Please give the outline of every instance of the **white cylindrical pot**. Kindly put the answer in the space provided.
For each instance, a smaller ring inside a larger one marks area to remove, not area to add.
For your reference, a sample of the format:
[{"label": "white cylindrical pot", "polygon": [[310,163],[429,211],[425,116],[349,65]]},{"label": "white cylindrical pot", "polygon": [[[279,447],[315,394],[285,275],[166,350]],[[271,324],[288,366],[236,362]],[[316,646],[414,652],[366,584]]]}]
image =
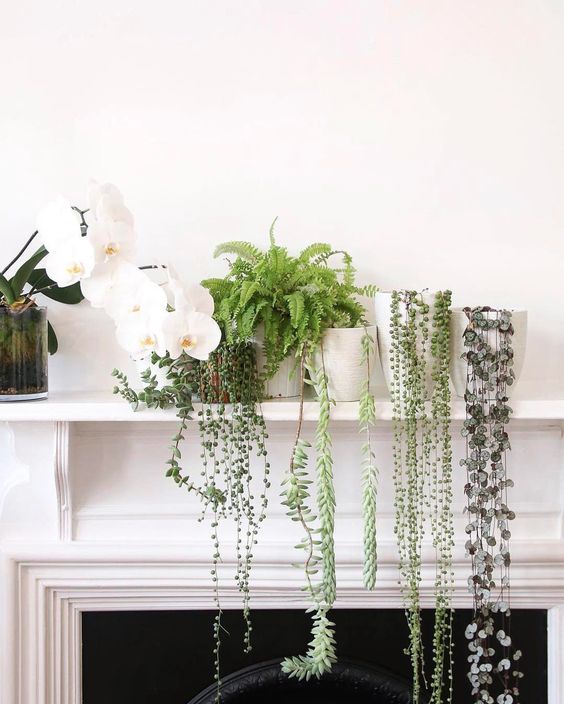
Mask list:
[{"label": "white cylindrical pot", "polygon": [[[363,360],[362,339],[366,328],[331,328],[325,332],[322,341],[322,349],[318,348],[314,355],[314,363],[318,370],[323,363],[327,374],[329,397],[336,402],[352,401],[359,401],[363,385],[367,378],[368,370]],[[376,345],[374,345],[369,362],[371,371],[374,365],[376,354]],[[368,326],[366,330],[375,342],[376,332],[375,326]]]},{"label": "white cylindrical pot", "polygon": [[[377,292],[374,297],[377,334],[378,350],[384,376],[389,393],[392,379],[391,360],[392,340],[390,325],[391,321],[392,292]],[[431,397],[433,386],[432,375],[433,359],[430,346],[430,338],[432,331],[432,322],[435,306],[435,292],[423,292],[422,297],[423,302],[429,306],[429,340],[425,350],[425,393],[427,399]],[[406,306],[400,302],[400,313],[405,314]],[[422,354],[423,350],[421,348],[418,353]]]},{"label": "white cylindrical pot", "polygon": [[[469,321],[465,312],[461,309],[453,309],[451,313],[450,332],[450,375],[457,396],[463,398],[467,387],[467,361],[461,357],[468,350],[465,346],[463,337]],[[527,331],[527,311],[512,311],[511,321],[514,330],[511,342],[514,354],[513,370],[515,375],[514,384],[510,387],[512,392],[520,376],[525,358]],[[495,332],[493,329],[489,334],[491,344],[495,344]],[[497,311],[491,311],[495,315]]]},{"label": "white cylindrical pot", "polygon": [[[299,369],[296,369],[296,358],[292,355],[281,362],[279,369],[273,377],[265,382],[264,393],[266,398],[290,398],[300,395],[300,378]],[[266,357],[263,350],[264,331],[261,324],[257,330],[254,340],[256,350],[257,368],[260,375],[263,372],[266,364]]]}]

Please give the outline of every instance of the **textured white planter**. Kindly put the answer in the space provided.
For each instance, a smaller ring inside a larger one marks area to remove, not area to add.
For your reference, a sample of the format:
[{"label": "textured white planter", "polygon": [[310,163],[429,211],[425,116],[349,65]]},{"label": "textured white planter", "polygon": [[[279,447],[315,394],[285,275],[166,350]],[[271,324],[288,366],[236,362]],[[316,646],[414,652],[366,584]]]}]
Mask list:
[{"label": "textured white planter", "polygon": [[[330,398],[336,402],[349,401],[359,401],[362,390],[362,386],[367,378],[367,369],[362,359],[362,350],[361,341],[365,332],[365,328],[333,328],[326,331],[323,337],[323,360],[328,381],[328,387]],[[322,361],[321,349],[315,351],[314,360],[316,368],[320,368]],[[376,331],[375,326],[369,326],[366,331],[375,339]],[[371,370],[374,365],[376,353],[375,345],[370,362]]]},{"label": "textured white planter", "polygon": [[[374,297],[375,307],[375,316],[377,331],[378,350],[387,387],[390,392],[392,375],[390,357],[392,342],[390,329],[392,292],[377,292]],[[432,374],[433,360],[429,344],[425,351],[426,375],[425,383],[426,397],[430,397],[433,389]],[[422,297],[424,302],[429,305],[429,330],[431,333],[431,327],[434,310],[435,292],[425,292]],[[405,312],[405,306],[400,303],[400,311]]]},{"label": "textured white planter", "polygon": [[[457,396],[463,397],[466,389],[467,377],[467,363],[461,357],[466,350],[463,338],[468,322],[468,318],[462,309],[453,309],[451,313],[450,336],[450,375]],[[521,373],[525,356],[527,332],[527,311],[512,311],[512,322],[514,329],[512,344],[514,352],[514,366],[515,380],[510,389],[512,393]],[[494,338],[492,332],[492,343]]]},{"label": "textured white planter", "polygon": [[[289,356],[280,364],[280,368],[273,378],[268,380],[265,385],[265,398],[288,398],[299,396],[300,392],[300,377],[298,369],[292,375],[296,362],[295,356]],[[264,334],[261,326],[257,331],[254,341],[256,347],[257,367],[260,374],[265,368],[266,359],[263,350],[263,344]]]}]

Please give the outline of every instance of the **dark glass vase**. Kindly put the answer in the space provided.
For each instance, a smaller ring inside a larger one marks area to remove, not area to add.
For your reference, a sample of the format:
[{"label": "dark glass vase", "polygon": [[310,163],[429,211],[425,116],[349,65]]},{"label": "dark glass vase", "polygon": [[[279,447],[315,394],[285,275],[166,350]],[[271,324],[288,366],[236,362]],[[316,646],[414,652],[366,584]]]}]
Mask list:
[{"label": "dark glass vase", "polygon": [[31,305],[16,309],[0,305],[0,401],[22,401],[46,398],[48,394],[47,378],[48,354],[47,308]]}]

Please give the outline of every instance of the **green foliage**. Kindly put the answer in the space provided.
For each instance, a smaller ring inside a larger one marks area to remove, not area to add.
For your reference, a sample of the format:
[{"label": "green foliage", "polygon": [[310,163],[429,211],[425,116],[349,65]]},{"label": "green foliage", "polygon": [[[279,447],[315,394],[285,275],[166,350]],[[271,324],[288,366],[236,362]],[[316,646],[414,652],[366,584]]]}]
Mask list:
[{"label": "green foliage", "polygon": [[0,273],[0,292],[7,303],[10,304],[14,303],[16,298],[14,292],[10,283],[3,274]]},{"label": "green foliage", "polygon": [[51,299],[65,304],[74,305],[79,303],[84,299],[79,282],[65,287],[59,287],[53,280],[49,278],[44,268],[38,269],[34,269],[28,277],[28,283],[32,286],[31,291],[36,291],[40,289],[42,294]]},{"label": "green foliage", "polygon": [[363,461],[362,466],[362,507],[364,530],[363,536],[364,558],[363,578],[366,589],[371,590],[375,589],[377,566],[376,506],[377,499],[378,471],[372,446],[372,428],[375,423],[375,402],[370,386],[370,379],[371,373],[370,362],[374,348],[375,342],[366,329],[362,339],[362,356],[361,363],[366,367],[367,377],[363,384],[359,405],[359,429],[365,438],[362,448]]},{"label": "green foliage", "polygon": [[313,676],[319,678],[326,672],[331,670],[332,665],[337,660],[335,647],[334,630],[334,623],[328,620],[325,609],[318,609],[313,616],[312,638],[306,655],[290,657],[285,659],[282,664],[282,670],[291,677],[307,681]]},{"label": "green foliage", "polygon": [[[223,279],[209,279],[202,282],[210,291],[216,304],[215,316],[222,328],[227,342],[246,341],[254,336],[259,326],[263,326],[266,363],[265,377],[271,377],[276,373],[282,360],[293,353],[298,359],[306,345],[313,349],[318,345],[325,330],[331,327],[356,327],[364,323],[364,308],[357,299],[359,291],[354,282],[355,271],[348,253],[334,251],[329,244],[316,243],[307,247],[296,257],[289,255],[287,249],[276,244],[272,225],[270,232],[270,248],[263,252],[249,242],[228,242],[216,248],[214,256],[233,255],[237,258],[229,263],[229,274]],[[331,268],[327,261],[335,255],[343,257],[342,268]]]},{"label": "green foliage", "polygon": [[[320,677],[324,672],[329,671],[336,660],[333,624],[325,616],[333,605],[336,595],[334,536],[335,496],[333,481],[333,463],[331,449],[331,438],[328,430],[331,401],[329,397],[325,369],[314,369],[311,359],[305,360],[308,353],[307,346],[302,352],[300,363],[300,407],[297,433],[292,453],[288,475],[284,480],[283,504],[288,508],[288,517],[300,523],[305,535],[296,548],[305,552],[304,564],[298,566],[304,570],[306,581],[305,589],[312,603],[312,640],[305,655],[285,658],[281,669],[290,676],[308,680],[313,676]],[[301,437],[303,419],[304,383],[306,365],[318,392],[320,404],[320,414],[316,434],[317,504],[319,513],[315,516],[308,504],[310,497],[310,488],[313,483],[307,471],[309,443]],[[321,580],[313,581],[321,569]]]},{"label": "green foliage", "polygon": [[[237,343],[233,345],[221,345],[206,362],[197,362],[185,355],[175,360],[154,355],[151,362],[166,370],[166,383],[161,389],[149,368],[143,373],[144,389],[138,393],[130,387],[126,376],[115,369],[113,373],[119,383],[113,390],[128,401],[135,410],[143,406],[154,408],[176,407],[179,426],[169,445],[170,457],[167,461],[166,475],[178,486],[197,496],[203,504],[202,521],[207,510],[211,517],[211,533],[212,557],[211,576],[216,614],[213,625],[215,678],[217,685],[216,702],[221,699],[220,655],[223,635],[220,584],[221,561],[220,528],[223,520],[230,520],[235,526],[237,563],[235,581],[242,598],[243,616],[245,622],[244,647],[246,652],[251,652],[250,579],[253,551],[258,539],[259,529],[266,516],[270,469],[266,448],[266,426],[260,410],[261,384],[258,378],[254,347],[248,343]],[[187,433],[188,423],[191,418],[197,419],[200,436],[200,467],[196,474],[189,473],[182,449]],[[254,485],[251,460],[255,456],[259,458],[262,476],[256,478],[261,485],[259,492]],[[194,408],[193,399],[198,394],[201,406]]]},{"label": "green foliage", "polygon": [[465,396],[466,418],[461,432],[466,441],[466,457],[460,461],[466,472],[466,555],[471,561],[471,570],[468,581],[473,600],[473,615],[465,633],[468,643],[469,678],[472,702],[491,701],[516,704],[520,702],[520,680],[523,676],[518,663],[523,653],[515,648],[511,633],[511,585],[510,580],[512,523],[516,513],[509,508],[509,490],[515,483],[507,476],[508,454],[511,448],[507,427],[513,411],[509,404],[509,391],[515,380],[512,315],[510,311],[479,307],[465,310],[468,322],[464,335],[465,350],[463,357],[467,364],[467,382]]},{"label": "green foliage", "polygon": [[16,299],[22,295],[23,289],[28,282],[32,273],[40,262],[44,259],[47,254],[47,250],[42,246],[27,260],[20,266],[10,281]]},{"label": "green foliage", "polygon": [[329,396],[327,377],[323,364],[319,369],[309,368],[310,375],[317,391],[319,406],[319,418],[316,429],[316,464],[318,513],[320,526],[319,531],[321,542],[321,548],[323,575],[323,600],[326,605],[331,606],[336,597],[335,552],[334,543],[335,497],[333,478],[332,442],[329,430],[331,400]]},{"label": "green foliage", "polygon": [[[452,623],[451,595],[453,586],[452,565],[453,530],[452,521],[452,479],[450,435],[449,353],[450,292],[438,292],[435,301],[435,312],[430,325],[430,310],[420,294],[414,291],[392,292],[391,319],[391,357],[392,379],[390,391],[393,406],[394,434],[395,531],[398,544],[400,563],[400,582],[405,602],[410,638],[406,652],[411,660],[413,679],[413,704],[420,702],[424,657],[421,630],[421,610],[420,591],[423,537],[428,514],[436,553],[435,620],[433,647],[434,668],[431,683],[431,704],[442,704],[445,671],[452,677],[451,629]],[[433,358],[432,373],[433,386],[430,417],[425,403],[427,395],[427,354],[430,349]],[[452,700],[452,680],[450,680],[447,701]]]},{"label": "green foliage", "polygon": [[48,322],[48,351],[50,355],[55,354],[58,350],[58,340],[54,329],[50,322]]},{"label": "green foliage", "polygon": [[[20,265],[13,276],[8,280],[5,275],[21,258],[38,234],[36,230],[28,239],[22,248],[0,273],[0,305],[12,307],[19,307],[23,305],[34,304],[33,296],[37,293],[41,293],[52,299],[63,303],[72,304],[80,302],[83,298],[79,283],[67,287],[61,288],[47,276],[45,269],[37,269],[38,266],[48,253],[44,246],[39,247],[36,252]],[[58,342],[53,327],[49,323],[48,328],[48,348],[50,354],[54,354],[58,348]],[[87,232],[82,210],[81,214],[84,227],[83,235]]]}]

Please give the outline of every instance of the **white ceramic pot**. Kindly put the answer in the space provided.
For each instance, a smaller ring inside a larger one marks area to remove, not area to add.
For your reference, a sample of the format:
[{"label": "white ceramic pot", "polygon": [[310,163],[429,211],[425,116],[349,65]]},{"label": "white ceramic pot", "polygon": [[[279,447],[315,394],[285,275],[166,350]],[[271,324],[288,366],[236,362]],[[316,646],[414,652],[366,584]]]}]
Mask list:
[{"label": "white ceramic pot", "polygon": [[[392,341],[390,328],[392,296],[391,292],[377,292],[374,297],[377,334],[378,350],[387,387],[389,392],[391,387],[392,374],[390,357],[392,346]],[[429,343],[425,350],[425,367],[426,371],[425,386],[425,395],[427,399],[431,396],[433,387],[432,374],[433,359]],[[434,312],[435,292],[426,292],[422,294],[423,302],[429,305],[429,334],[431,334],[432,321]],[[400,312],[405,313],[405,305],[400,303]]]},{"label": "white ceramic pot", "polygon": [[[466,389],[467,379],[467,362],[461,358],[466,349],[463,338],[468,322],[468,318],[462,309],[453,309],[451,313],[450,334],[450,375],[457,396],[463,398]],[[513,368],[515,375],[514,383],[511,387],[512,394],[521,373],[525,356],[527,332],[527,311],[512,311],[512,321],[514,332],[512,339],[512,345],[514,352],[514,363]],[[495,340],[493,330],[490,334],[492,344]]]},{"label": "white ceramic pot", "polygon": [[[323,355],[319,347],[314,354],[314,363],[319,369],[323,361],[328,381],[328,390],[331,399],[338,402],[359,400],[362,392],[362,386],[367,377],[367,369],[363,361],[361,341],[365,332],[364,328],[332,328],[325,332],[322,343]],[[365,329],[375,341],[376,331],[375,326],[370,326]],[[373,369],[376,355],[376,346],[374,346],[370,361],[370,368]]]},{"label": "white ceramic pot", "polygon": [[[266,398],[290,398],[300,395],[300,377],[299,370],[295,369],[296,365],[296,360],[294,356],[290,356],[281,362],[280,367],[276,374],[270,379],[266,381],[264,392]],[[266,358],[263,351],[263,347],[264,333],[261,325],[257,330],[254,340],[256,350],[257,366],[259,374],[263,372],[266,362]]]}]

